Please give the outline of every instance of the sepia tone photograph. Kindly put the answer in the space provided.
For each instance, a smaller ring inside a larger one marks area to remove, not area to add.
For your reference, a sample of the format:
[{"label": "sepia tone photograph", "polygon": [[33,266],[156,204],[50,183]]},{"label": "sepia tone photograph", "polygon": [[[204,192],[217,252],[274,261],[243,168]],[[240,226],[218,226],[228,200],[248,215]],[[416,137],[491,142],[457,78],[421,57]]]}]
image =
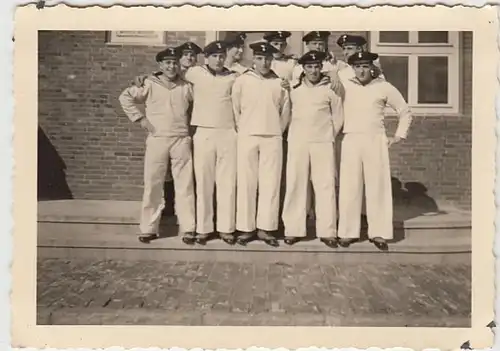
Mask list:
[{"label": "sepia tone photograph", "polygon": [[38,31],[38,209],[37,315],[39,324],[276,325],[470,327],[471,308],[471,224],[472,32],[450,31],[270,31],[266,32]]},{"label": "sepia tone photograph", "polygon": [[[17,123],[24,123],[26,133],[16,133],[17,194],[13,302],[16,307],[13,329],[14,339],[26,346],[75,347],[168,347],[237,348],[254,346],[277,347],[382,347],[441,348],[486,347],[493,317],[494,153],[495,90],[494,17],[486,10],[444,8],[381,8],[368,11],[357,8],[239,7],[224,9],[212,7],[77,9],[56,6],[43,14],[26,9],[15,36],[17,68]],[[297,27],[292,18],[315,18]],[[215,21],[221,30],[202,31]],[[418,17],[428,20],[412,27]],[[58,14],[59,22],[46,22]]]}]

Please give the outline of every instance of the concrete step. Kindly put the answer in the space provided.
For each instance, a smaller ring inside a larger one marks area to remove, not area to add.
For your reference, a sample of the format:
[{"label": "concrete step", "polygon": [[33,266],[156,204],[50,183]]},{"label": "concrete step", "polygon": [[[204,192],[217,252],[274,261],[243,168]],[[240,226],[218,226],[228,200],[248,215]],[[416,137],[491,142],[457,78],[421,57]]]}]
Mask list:
[{"label": "concrete step", "polygon": [[355,244],[348,248],[331,249],[314,238],[289,246],[281,242],[278,248],[270,247],[259,241],[251,242],[245,247],[228,245],[217,239],[209,242],[204,246],[189,246],[184,244],[177,235],[177,226],[167,222],[162,227],[163,236],[149,244],[142,244],[137,239],[137,224],[70,223],[58,222],[38,222],[38,252],[41,257],[67,258],[80,257],[103,259],[164,260],[211,260],[245,262],[254,262],[259,259],[268,262],[329,262],[333,263],[337,261],[359,263],[365,261],[378,260],[418,262],[455,261],[462,263],[470,261],[471,245],[471,228],[425,229],[400,229],[395,231],[395,242],[391,243],[389,252],[381,252],[366,240]]},{"label": "concrete step", "polygon": [[[40,201],[38,204],[38,222],[89,223],[128,224],[138,224],[141,203],[137,201],[80,200],[56,200],[54,201]],[[438,206],[439,210],[433,211],[426,211],[419,207],[414,205],[407,205],[395,203],[394,210],[394,227],[399,228],[416,229],[467,228],[471,228],[471,216],[470,212],[457,209],[447,204],[441,204]],[[170,221],[176,221],[171,216]]]}]

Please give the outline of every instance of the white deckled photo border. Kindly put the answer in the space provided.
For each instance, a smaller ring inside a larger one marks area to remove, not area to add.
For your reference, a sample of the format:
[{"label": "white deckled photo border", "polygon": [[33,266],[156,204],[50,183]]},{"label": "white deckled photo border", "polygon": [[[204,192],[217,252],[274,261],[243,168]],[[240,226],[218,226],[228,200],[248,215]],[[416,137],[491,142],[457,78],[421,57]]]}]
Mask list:
[{"label": "white deckled photo border", "polygon": [[[494,191],[496,138],[495,129],[498,51],[497,38],[498,22],[496,9],[492,7],[476,8],[468,7],[424,6],[404,7],[378,6],[368,9],[352,6],[348,7],[294,6],[281,7],[275,5],[220,7],[209,6],[197,7],[188,5],[167,9],[159,7],[100,7],[74,8],[63,5],[45,8],[41,11],[32,5],[18,8],[15,15],[14,91],[15,99],[13,152],[15,165],[13,184],[13,260],[12,264],[11,327],[13,347],[56,348],[105,348],[117,346],[127,348],[172,347],[214,349],[218,348],[237,349],[255,346],[292,349],[315,346],[359,349],[405,347],[414,349],[435,348],[443,350],[457,349],[467,340],[474,349],[489,348],[493,343],[493,333],[486,325],[494,319],[494,268],[493,243],[496,213]],[[267,327],[101,326],[36,326],[36,242],[37,224],[36,180],[37,148],[36,144],[37,88],[37,30],[186,30],[186,15],[191,17],[188,30],[232,30],[236,23],[239,30],[286,28],[293,30],[321,29],[392,30],[407,28],[422,30],[444,29],[474,32],[473,51],[473,120],[472,173],[472,297],[472,328],[383,328],[317,327]]]}]

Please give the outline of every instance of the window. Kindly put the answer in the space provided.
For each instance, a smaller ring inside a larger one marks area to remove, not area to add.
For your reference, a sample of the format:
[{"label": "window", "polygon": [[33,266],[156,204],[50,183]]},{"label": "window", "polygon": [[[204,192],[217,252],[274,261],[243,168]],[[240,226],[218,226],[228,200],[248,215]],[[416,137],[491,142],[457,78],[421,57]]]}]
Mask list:
[{"label": "window", "polygon": [[379,54],[381,65],[387,80],[399,89],[415,113],[426,114],[450,113],[455,114],[459,112],[459,82],[460,77],[459,60],[459,32],[437,31],[421,31],[417,32],[397,31],[382,31],[378,32],[371,32],[371,51]]},{"label": "window", "polygon": [[109,44],[130,45],[153,46],[164,46],[166,41],[166,32],[158,31],[107,31],[106,34],[106,42]]}]

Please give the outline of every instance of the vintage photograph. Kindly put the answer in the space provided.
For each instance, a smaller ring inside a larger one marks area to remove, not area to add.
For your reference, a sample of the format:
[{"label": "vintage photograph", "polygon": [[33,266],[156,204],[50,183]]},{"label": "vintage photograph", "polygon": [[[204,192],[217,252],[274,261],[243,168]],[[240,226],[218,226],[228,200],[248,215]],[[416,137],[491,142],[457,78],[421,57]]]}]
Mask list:
[{"label": "vintage photograph", "polygon": [[34,8],[21,11],[16,20],[16,131],[16,190],[13,279],[13,338],[19,345],[36,347],[183,347],[187,348],[306,347],[395,347],[455,349],[488,347],[492,335],[493,303],[494,169],[495,165],[496,11],[469,8],[354,8],[247,6],[230,8],[203,7],[79,9],[59,6],[38,11]]},{"label": "vintage photograph", "polygon": [[38,209],[37,318],[38,324],[279,325],[427,327],[470,327],[471,312],[471,186],[472,32],[438,31],[313,31],[303,31],[157,32],[143,31],[38,31]]}]

